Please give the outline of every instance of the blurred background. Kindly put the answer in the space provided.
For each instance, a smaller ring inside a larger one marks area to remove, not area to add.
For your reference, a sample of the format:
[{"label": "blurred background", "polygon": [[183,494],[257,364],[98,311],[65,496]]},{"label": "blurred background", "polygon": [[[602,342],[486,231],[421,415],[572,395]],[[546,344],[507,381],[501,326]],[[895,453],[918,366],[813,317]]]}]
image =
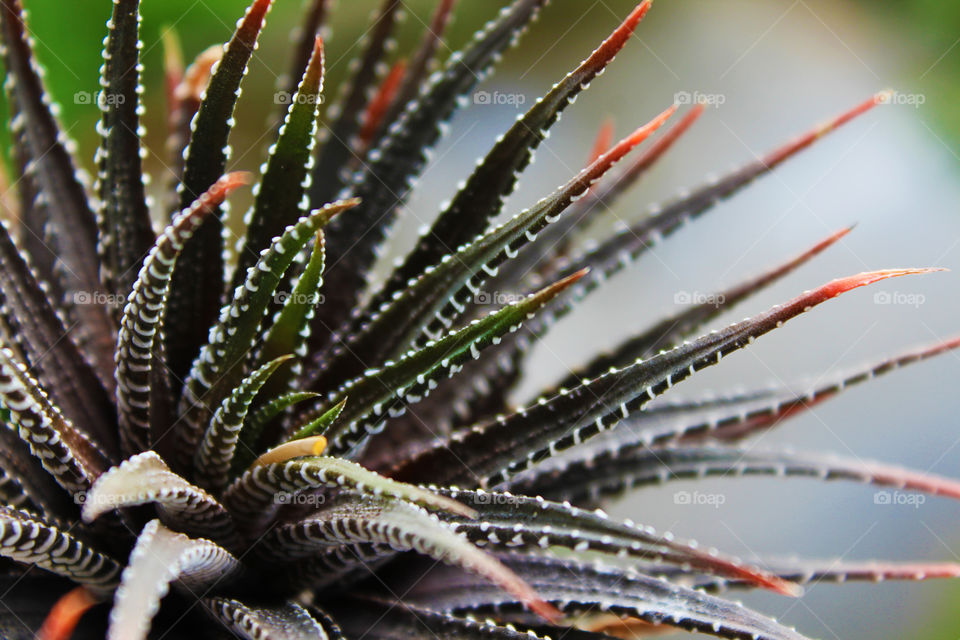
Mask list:
[{"label": "blurred background", "polygon": [[[871,1],[795,0],[660,0],[611,68],[564,115],[507,204],[512,215],[567,179],[583,165],[599,125],[610,116],[622,136],[683,96],[706,96],[715,105],[642,183],[601,220],[593,236],[642,216],[647,206],[754,157],[885,87],[896,89],[896,99],[844,128],[661,245],[560,325],[535,352],[530,381],[518,394],[519,401],[601,348],[678,309],[683,293],[708,293],[774,264],[843,226],[858,222],[855,232],[817,260],[716,323],[719,327],[838,276],[876,268],[937,265],[954,272],[903,279],[829,303],[675,389],[672,397],[816,379],[916,344],[935,342],[960,331],[960,109],[960,4],[934,0]],[[644,491],[613,507],[616,514],[746,557],[799,555],[820,558],[960,561],[960,506],[933,497],[918,505],[876,504],[873,488],[842,483],[754,478],[685,483]],[[960,477],[960,356],[949,354],[857,388],[776,429],[762,443],[860,456]],[[480,90],[520,97],[507,104],[473,104],[458,115],[408,205],[394,251],[407,247],[498,134],[527,106],[581,60],[633,8],[633,0],[556,0]],[[814,585],[800,601],[765,595],[746,596],[744,601],[816,638],[872,639],[909,637],[936,640],[960,637],[960,583],[939,581],[922,584]],[[24,0],[52,93],[89,169],[95,146],[97,72],[109,0]],[[161,32],[175,26],[188,60],[205,48],[228,38],[246,0],[148,0],[142,4],[147,123],[154,185],[165,183]],[[272,93],[285,69],[300,2],[277,0],[238,107],[232,169],[256,170],[264,158],[264,135],[278,116]],[[327,41],[328,88],[337,87],[375,0],[340,0]],[[462,0],[446,44],[449,52],[505,4],[505,0]],[[408,53],[429,18],[434,0],[410,0],[395,55]],[[677,505],[675,492],[694,489],[724,498],[721,505]]]}]

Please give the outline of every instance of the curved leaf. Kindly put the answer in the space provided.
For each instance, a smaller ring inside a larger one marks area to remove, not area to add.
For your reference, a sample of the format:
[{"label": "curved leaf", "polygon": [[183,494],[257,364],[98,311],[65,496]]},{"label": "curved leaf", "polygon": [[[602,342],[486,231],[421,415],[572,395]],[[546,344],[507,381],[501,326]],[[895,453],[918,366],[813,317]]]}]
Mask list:
[{"label": "curved leaf", "polygon": [[502,551],[547,550],[554,548],[570,550],[578,554],[596,552],[614,555],[618,558],[634,558],[652,562],[660,561],[715,574],[732,576],[786,595],[798,595],[790,585],[765,571],[745,565],[737,559],[723,557],[714,550],[701,550],[695,542],[680,542],[670,534],[659,535],[651,528],[614,520],[601,510],[590,512],[570,505],[551,502],[543,499],[511,494],[448,489],[438,491],[477,509],[479,515],[473,520],[446,513],[437,514],[441,519],[452,524],[455,531],[463,533],[478,546]]},{"label": "curved leaf", "polygon": [[[628,569],[609,567],[566,559],[541,558],[524,556],[504,557],[505,563],[523,577],[547,600],[554,603],[566,614],[590,612],[608,612],[715,636],[748,640],[807,640],[803,636],[740,605]],[[404,599],[442,611],[463,613],[473,611],[482,612],[496,608],[501,619],[506,618],[515,603],[511,597],[462,574],[454,575],[449,571],[433,571],[409,591]]]},{"label": "curved leaf", "polygon": [[128,455],[148,449],[152,443],[151,423],[160,423],[152,401],[156,393],[165,391],[155,387],[167,377],[162,363],[154,363],[158,346],[157,335],[162,331],[167,310],[167,298],[175,265],[183,248],[206,217],[216,212],[218,206],[232,190],[247,182],[246,174],[232,173],[222,177],[189,207],[176,216],[160,236],[144,262],[124,309],[118,337],[116,375],[121,444]]},{"label": "curved leaf", "polygon": [[223,496],[223,502],[235,517],[238,524],[254,532],[263,528],[276,512],[279,506],[288,501],[290,497],[306,490],[325,488],[348,489],[375,496],[382,496],[403,500],[436,510],[445,510],[469,516],[475,512],[460,503],[421,488],[395,481],[365,469],[357,464],[342,459],[330,457],[305,457],[287,461],[255,466],[230,485]]},{"label": "curved leaf", "polygon": [[344,637],[323,620],[318,620],[312,616],[310,611],[296,603],[288,602],[278,605],[249,605],[234,599],[222,597],[208,597],[201,601],[204,608],[230,631],[247,640],[311,640],[315,639],[338,640]]},{"label": "curved leaf", "polygon": [[34,276],[30,264],[20,254],[4,222],[0,227],[0,316],[2,320],[4,340],[22,354],[27,365],[44,380],[54,402],[62,408],[66,417],[96,437],[110,453],[116,452],[115,414],[111,399],[91,367],[81,353],[40,283]]},{"label": "curved leaf", "polygon": [[251,414],[249,414],[240,431],[239,444],[235,452],[232,468],[232,472],[238,475],[254,461],[257,451],[261,450],[259,444],[263,433],[267,425],[289,408],[298,403],[317,398],[318,394],[310,392],[302,392],[292,391],[266,401]]},{"label": "curved leaf", "polygon": [[12,424],[17,430],[21,439],[28,444],[31,452],[54,478],[60,486],[75,496],[89,488],[92,481],[107,468],[108,462],[95,445],[69,423],[25,367],[9,349],[3,346],[0,350],[0,402],[9,411]]},{"label": "curved leaf", "polygon": [[501,587],[538,614],[548,619],[555,619],[558,613],[547,605],[520,579],[492,556],[486,554],[421,508],[398,500],[378,500],[367,497],[348,496],[304,521],[277,527],[265,535],[257,549],[268,561],[289,561],[309,557],[318,548],[356,543],[370,543],[387,545],[396,551],[415,551],[449,565],[456,566],[478,575]]},{"label": "curved leaf", "polygon": [[0,555],[24,563],[32,565],[68,578],[98,593],[109,593],[117,584],[120,574],[120,565],[108,556],[71,534],[49,525],[35,516],[4,506],[0,506]]},{"label": "curved leaf", "polygon": [[290,356],[275,359],[263,365],[240,383],[221,404],[215,413],[195,456],[194,465],[195,476],[200,484],[211,491],[218,492],[224,488],[229,480],[229,471],[233,462],[242,426],[253,399],[268,379]]},{"label": "curved leaf", "polygon": [[161,520],[168,526],[192,535],[209,538],[230,549],[239,547],[239,539],[231,517],[215,498],[171,471],[159,456],[153,451],[147,451],[130,458],[100,476],[83,501],[83,519],[89,523],[110,510],[144,504],[155,503]]},{"label": "curved leaf", "polygon": [[175,581],[184,588],[194,592],[204,590],[215,584],[227,584],[238,576],[241,568],[236,559],[225,550],[206,540],[194,540],[165,528],[158,520],[153,520],[144,527],[131,554],[115,596],[107,636],[108,640],[146,640],[151,621],[159,608],[161,599],[167,594],[171,583]]}]

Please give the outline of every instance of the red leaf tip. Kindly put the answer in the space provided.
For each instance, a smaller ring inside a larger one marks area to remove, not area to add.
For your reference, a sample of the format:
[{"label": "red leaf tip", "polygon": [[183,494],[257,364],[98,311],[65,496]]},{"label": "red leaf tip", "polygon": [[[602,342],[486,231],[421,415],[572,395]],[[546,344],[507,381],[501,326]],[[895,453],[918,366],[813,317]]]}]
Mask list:
[{"label": "red leaf tip", "polygon": [[624,142],[631,147],[635,146],[640,143],[664,124],[677,110],[679,105],[675,104],[665,110],[648,123],[635,130]]},{"label": "red leaf tip", "polygon": [[68,640],[85,612],[99,602],[86,588],[81,586],[73,589],[62,596],[54,605],[36,636],[37,640]]},{"label": "red leaf tip", "polygon": [[252,183],[254,179],[253,173],[246,171],[234,171],[223,175],[217,182],[220,187],[229,192],[240,186]]},{"label": "red leaf tip", "polygon": [[878,92],[873,96],[874,104],[885,104],[889,102],[895,94],[895,90],[889,88]]},{"label": "red leaf tip", "polygon": [[552,297],[558,294],[574,284],[589,273],[590,268],[584,268],[544,288],[540,293]]},{"label": "red leaf tip", "polygon": [[654,0],[645,0],[636,6],[624,22],[626,24],[631,24],[635,27],[643,18],[652,6]]},{"label": "red leaf tip", "polygon": [[817,137],[827,134],[842,125],[872,109],[874,107],[889,101],[892,92],[884,91],[874,95],[840,115],[824,123],[817,128],[816,133]]},{"label": "red leaf tip", "polygon": [[827,298],[832,298],[853,289],[891,278],[908,275],[929,273],[948,270],[943,268],[912,268],[908,269],[894,269],[866,272],[834,280],[824,285],[818,291]]}]

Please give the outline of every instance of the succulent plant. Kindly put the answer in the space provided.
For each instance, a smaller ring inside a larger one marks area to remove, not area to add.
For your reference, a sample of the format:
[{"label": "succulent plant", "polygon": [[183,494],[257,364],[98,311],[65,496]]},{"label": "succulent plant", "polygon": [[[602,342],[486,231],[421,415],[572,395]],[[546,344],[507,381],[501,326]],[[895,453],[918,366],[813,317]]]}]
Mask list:
[{"label": "succulent plant", "polygon": [[607,172],[675,115],[673,106],[614,145],[605,126],[585,169],[531,207],[497,225],[505,198],[560,114],[627,44],[651,3],[641,2],[604,42],[501,135],[405,259],[380,283],[368,277],[410,189],[449,118],[548,0],[516,0],[441,65],[437,46],[455,2],[442,0],[410,61],[382,71],[402,0],[384,0],[351,74],[332,107],[322,110],[324,0],[311,0],[294,56],[285,116],[260,174],[235,257],[225,199],[251,175],[227,172],[232,113],[271,0],[254,0],[226,46],[205,52],[187,71],[172,62],[167,69],[170,136],[177,193],[153,207],[145,195],[138,0],[114,0],[103,55],[96,182],[91,188],[78,168],[34,60],[21,0],[0,0],[18,218],[0,232],[0,546],[4,636],[144,638],[242,637],[251,639],[604,637],[655,632],[660,624],[729,638],[800,639],[801,634],[717,594],[725,590],[765,589],[794,597],[809,580],[918,579],[960,575],[957,564],[744,562],[599,511],[604,501],[635,488],[689,477],[767,473],[853,480],[960,498],[958,481],[859,460],[741,446],[755,435],[860,381],[959,346],[960,339],[915,349],[801,391],[789,386],[690,401],[656,400],[673,386],[824,301],[863,285],[933,269],[889,269],[840,278],[746,320],[694,337],[718,315],[802,265],[850,231],[841,230],[784,263],[656,323],[579,368],[521,409],[510,404],[531,344],[603,283],[665,237],[883,99],[881,93],[742,168],[680,196],[629,227],[582,251],[569,241],[643,175],[704,112],[695,105],[614,176]]}]

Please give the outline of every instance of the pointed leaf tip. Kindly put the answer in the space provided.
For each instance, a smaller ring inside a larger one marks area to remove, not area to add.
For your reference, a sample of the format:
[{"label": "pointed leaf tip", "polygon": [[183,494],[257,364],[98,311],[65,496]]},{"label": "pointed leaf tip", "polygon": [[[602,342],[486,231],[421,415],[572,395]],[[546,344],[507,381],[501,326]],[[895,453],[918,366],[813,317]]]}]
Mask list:
[{"label": "pointed leaf tip", "polygon": [[819,242],[802,254],[804,257],[816,255],[845,237],[853,230],[856,225],[851,225],[836,231]]},{"label": "pointed leaf tip", "polygon": [[340,214],[357,206],[361,203],[361,198],[357,197],[354,197],[339,201],[338,206],[332,207],[328,205],[320,209],[314,210],[311,215],[316,215],[325,209],[329,209],[327,215],[329,216],[328,221],[340,215]]},{"label": "pointed leaf tip", "polygon": [[855,118],[867,112],[878,105],[888,103],[893,92],[888,90],[876,94],[845,112],[821,125],[818,135],[823,135],[833,130]]},{"label": "pointed leaf tip", "polygon": [[[662,112],[648,123],[638,128],[620,144],[628,144],[630,148],[639,144],[663,125],[677,110],[680,105],[674,104]],[[611,152],[617,148],[618,147],[614,147]]]},{"label": "pointed leaf tip", "polygon": [[253,183],[253,176],[250,172],[240,171],[226,173],[220,178],[204,193],[191,206],[204,200],[207,200],[207,208],[211,210],[216,207],[224,201],[228,195],[241,186],[247,185]]},{"label": "pointed leaf tip", "polygon": [[584,268],[558,281],[543,290],[546,291],[550,291],[554,293],[558,293],[571,286],[584,277],[590,272],[590,268]]},{"label": "pointed leaf tip", "polygon": [[874,104],[884,104],[890,101],[894,94],[895,94],[895,90],[891,88],[887,88],[876,93],[872,98]]},{"label": "pointed leaf tip", "polygon": [[629,27],[632,31],[636,26],[645,16],[652,6],[653,2],[652,0],[644,0],[635,7],[624,22],[625,25],[632,25]]},{"label": "pointed leaf tip", "polygon": [[231,190],[243,185],[249,184],[253,182],[253,175],[251,172],[243,171],[236,171],[225,174],[218,182],[223,189]]},{"label": "pointed leaf tip", "polygon": [[869,111],[876,106],[883,103],[885,92],[881,92],[862,102],[850,109],[833,118],[813,127],[808,131],[764,156],[762,161],[771,168],[781,163],[796,153],[810,146],[820,138],[830,133],[859,116]]},{"label": "pointed leaf tip", "polygon": [[943,268],[912,268],[908,269],[894,269],[866,272],[834,280],[819,288],[816,293],[822,295],[824,300],[835,297],[853,289],[875,283],[886,279],[908,275],[921,274],[948,270]]},{"label": "pointed leaf tip", "polygon": [[81,618],[88,610],[100,602],[87,588],[80,586],[67,592],[56,602],[36,635],[36,640],[69,640]]}]

